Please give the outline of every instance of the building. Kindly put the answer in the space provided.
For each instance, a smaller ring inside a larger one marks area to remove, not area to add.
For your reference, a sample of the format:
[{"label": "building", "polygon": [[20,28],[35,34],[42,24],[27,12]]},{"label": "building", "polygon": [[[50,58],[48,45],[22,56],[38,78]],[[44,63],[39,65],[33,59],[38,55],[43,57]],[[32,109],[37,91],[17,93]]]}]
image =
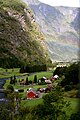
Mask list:
[{"label": "building", "polygon": [[38,96],[37,92],[33,89],[32,88],[28,90],[30,91],[27,92],[27,99],[38,98]]}]

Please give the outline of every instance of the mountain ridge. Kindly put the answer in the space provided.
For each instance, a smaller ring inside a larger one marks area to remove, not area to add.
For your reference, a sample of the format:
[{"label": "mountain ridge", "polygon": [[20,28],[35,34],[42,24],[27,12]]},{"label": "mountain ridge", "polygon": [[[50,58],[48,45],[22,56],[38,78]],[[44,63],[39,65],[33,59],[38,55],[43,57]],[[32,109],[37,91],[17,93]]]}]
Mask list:
[{"label": "mountain ridge", "polygon": [[[51,59],[54,61],[59,61],[60,59],[60,62],[62,57],[62,61],[71,61],[73,59],[78,59],[78,54],[79,48],[78,50],[79,40],[79,34],[75,28],[76,23],[78,22],[79,18],[78,18],[75,23],[75,18],[77,17],[79,12],[79,8],[71,7],[53,7],[49,5],[42,3],[37,0],[24,0],[22,1],[26,2],[33,11],[35,15],[36,22],[38,23],[45,37],[45,41],[48,47],[48,51]],[[61,47],[56,49],[56,45],[58,46],[62,46],[62,49]],[[55,53],[56,55],[55,57],[52,53],[53,51],[53,54],[55,49]],[[66,50],[66,43],[68,47],[67,48],[67,53]],[[67,54],[63,54],[63,50],[65,53]],[[52,42],[52,46],[51,45],[51,40]],[[57,59],[54,58],[57,57]],[[53,44],[54,43],[55,41],[55,44]],[[64,48],[63,46],[64,44]],[[52,52],[50,52],[51,50]]]}]

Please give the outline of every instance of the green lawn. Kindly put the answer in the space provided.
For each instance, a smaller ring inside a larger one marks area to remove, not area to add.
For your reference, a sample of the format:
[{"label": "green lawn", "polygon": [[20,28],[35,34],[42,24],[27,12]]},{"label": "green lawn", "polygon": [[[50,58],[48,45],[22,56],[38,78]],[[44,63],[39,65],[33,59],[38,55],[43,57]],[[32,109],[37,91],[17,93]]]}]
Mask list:
[{"label": "green lawn", "polygon": [[8,77],[15,76],[13,75],[19,76],[24,75],[19,72],[20,68],[7,69],[1,68],[0,69],[0,78]]},{"label": "green lawn", "polygon": [[39,104],[42,104],[43,103],[43,99],[39,98],[41,99],[36,98],[38,99],[25,100],[21,102],[21,105],[27,107],[33,107]]},{"label": "green lawn", "polygon": [[78,108],[79,99],[77,98],[70,98],[66,97],[65,100],[70,101],[71,104],[70,105],[72,110],[71,111],[67,111],[68,113],[69,114],[77,112]]},{"label": "green lawn", "polygon": [[[34,80],[34,76],[37,75],[37,79],[40,79],[41,77],[46,76],[47,78],[50,78],[52,76],[53,73],[51,71],[47,71],[47,72],[38,72],[39,73],[31,74],[30,76],[28,76],[28,80],[30,80],[33,81]],[[15,85],[13,85],[15,89],[26,89],[26,88],[29,88],[23,85],[22,86],[17,83]],[[33,86],[33,88],[37,89],[37,88],[41,88],[41,86],[43,87],[45,87],[46,85],[35,85],[35,86]],[[17,81],[24,79],[25,81],[27,76],[22,76],[21,78],[17,78]],[[6,88],[10,81],[8,80],[6,82],[4,86],[4,88]],[[19,69],[17,69],[15,72],[16,74],[14,74],[14,72],[11,74],[11,77],[12,75],[17,75],[17,71],[19,73]],[[32,86],[31,87],[32,87]]]},{"label": "green lawn", "polygon": [[[78,105],[79,99],[75,98],[65,98],[66,101],[67,99],[68,103],[70,100],[70,105],[69,109],[67,109],[65,108],[67,115],[69,116],[73,113],[77,112],[78,108]],[[36,99],[28,100],[21,101],[21,105],[26,107],[30,107],[28,108],[32,107],[37,106],[35,105],[42,104],[43,103],[43,99],[41,97],[40,99]]]},{"label": "green lawn", "polygon": [[39,79],[44,76],[48,78],[49,78],[54,74],[50,71],[46,71],[48,72],[40,72],[33,74],[28,77],[29,80],[33,80],[34,79],[34,75],[37,75],[38,80]]},{"label": "green lawn", "polygon": [[[65,98],[65,100],[69,102],[70,100],[70,105],[69,109],[63,108],[65,109],[68,116],[69,116],[73,113],[77,112],[78,108],[78,105],[79,99],[75,98]],[[32,107],[37,106],[35,105],[42,104],[43,103],[43,99],[41,97],[40,99],[36,99],[26,100],[22,100],[21,102],[21,106],[30,107],[28,108]]]}]

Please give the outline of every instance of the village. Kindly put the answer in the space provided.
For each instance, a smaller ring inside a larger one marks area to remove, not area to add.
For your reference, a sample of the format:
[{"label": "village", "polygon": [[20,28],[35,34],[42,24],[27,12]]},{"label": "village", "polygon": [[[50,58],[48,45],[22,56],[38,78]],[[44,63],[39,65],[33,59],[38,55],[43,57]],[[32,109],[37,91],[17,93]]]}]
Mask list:
[{"label": "village", "polygon": [[[44,76],[38,80],[37,79],[35,74],[34,79],[33,81],[28,81],[28,79],[27,77],[25,81],[24,79],[18,81],[16,84],[19,86],[19,89],[16,89],[15,87],[14,91],[19,93],[26,94],[24,95],[25,97],[21,99],[23,100],[28,100],[26,99],[30,100],[28,99],[32,100],[30,99],[42,98],[42,97],[44,94],[49,92],[54,89],[54,88],[57,84],[56,80],[60,79],[59,78],[59,76],[57,75],[52,76],[49,78],[48,78]],[[26,88],[28,89],[20,89],[20,87]],[[14,82],[13,82],[10,84],[14,84]],[[34,87],[37,86],[37,89]]]}]

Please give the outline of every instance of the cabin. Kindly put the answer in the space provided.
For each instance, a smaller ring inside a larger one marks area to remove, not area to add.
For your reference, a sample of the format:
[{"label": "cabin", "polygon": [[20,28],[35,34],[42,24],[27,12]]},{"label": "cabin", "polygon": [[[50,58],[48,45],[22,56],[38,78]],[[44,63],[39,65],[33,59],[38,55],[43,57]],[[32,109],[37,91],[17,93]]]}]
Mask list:
[{"label": "cabin", "polygon": [[46,85],[47,84],[51,84],[52,83],[51,80],[45,80]]},{"label": "cabin", "polygon": [[59,76],[57,75],[55,75],[51,77],[50,80],[53,81],[59,79]]},{"label": "cabin", "polygon": [[28,90],[27,95],[27,99],[38,98],[39,97],[37,92],[33,89],[32,88]]}]

